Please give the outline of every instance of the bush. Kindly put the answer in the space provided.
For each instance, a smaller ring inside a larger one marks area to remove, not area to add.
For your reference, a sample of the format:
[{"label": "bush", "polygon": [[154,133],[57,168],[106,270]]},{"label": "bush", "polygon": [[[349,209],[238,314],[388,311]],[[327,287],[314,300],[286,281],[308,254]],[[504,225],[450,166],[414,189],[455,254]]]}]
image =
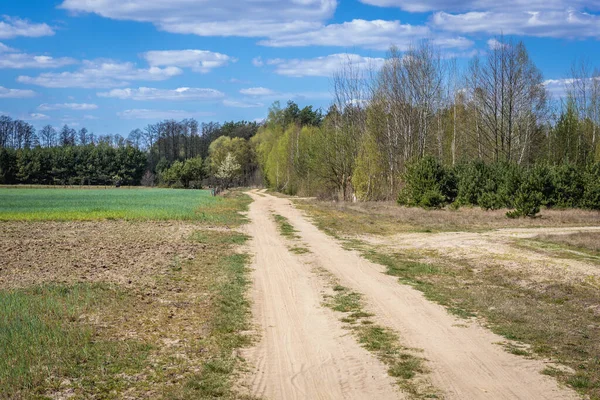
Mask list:
[{"label": "bush", "polygon": [[600,162],[598,162],[589,166],[584,176],[583,180],[585,188],[582,200],[582,206],[586,208],[596,210],[600,210]]},{"label": "bush", "polygon": [[553,184],[554,188],[551,200],[552,205],[563,208],[579,207],[581,205],[585,189],[584,185],[583,176],[581,169],[569,164],[554,167],[553,180]]},{"label": "bush", "polygon": [[539,189],[539,184],[536,173],[534,171],[530,171],[517,191],[514,197],[514,210],[506,213],[509,218],[528,217],[533,218],[540,212],[540,208],[542,204],[543,198],[542,192]]},{"label": "bush", "polygon": [[472,162],[460,165],[455,169],[457,178],[457,195],[456,202],[460,205],[478,205],[480,196],[484,191],[488,174],[486,165],[480,161]]},{"label": "bush", "polygon": [[418,206],[428,208],[438,208],[453,201],[456,197],[457,192],[455,175],[452,171],[448,171],[434,158],[428,156],[410,164],[405,175],[405,186],[401,191],[398,198],[398,203],[410,206]]}]

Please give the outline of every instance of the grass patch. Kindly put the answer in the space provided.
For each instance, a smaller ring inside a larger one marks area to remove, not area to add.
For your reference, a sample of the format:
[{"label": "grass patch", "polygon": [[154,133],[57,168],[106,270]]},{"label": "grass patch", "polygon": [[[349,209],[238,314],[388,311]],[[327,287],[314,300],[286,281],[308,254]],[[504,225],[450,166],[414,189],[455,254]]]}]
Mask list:
[{"label": "grass patch", "polygon": [[310,251],[308,248],[300,246],[294,246],[289,249],[292,253],[300,255],[303,254],[310,253]]},{"label": "grass patch", "polygon": [[140,372],[150,349],[148,345],[131,340],[121,341],[98,338],[96,329],[80,320],[82,315],[89,313],[111,301],[129,301],[125,294],[105,286],[80,284],[71,286],[52,285],[13,290],[0,290],[0,344],[0,398],[32,398],[60,392],[63,388],[63,380],[71,381],[70,388],[75,394],[86,398],[118,391],[126,385],[128,376]]},{"label": "grass patch", "polygon": [[555,256],[598,263],[600,262],[600,232],[577,232],[568,234],[545,234],[539,235],[531,239],[523,239],[516,241],[517,245],[523,246],[529,249],[551,252]]},{"label": "grass patch", "polygon": [[194,220],[220,224],[238,224],[244,221],[238,213],[239,209],[251,201],[248,197],[238,192],[231,192],[225,197],[212,197],[210,191],[201,190],[153,189],[146,188],[78,189],[12,189],[0,188],[0,221],[81,221],[111,219],[140,220]]},{"label": "grass patch", "polygon": [[388,367],[388,374],[397,379],[397,384],[414,398],[429,398],[436,397],[436,393],[431,386],[423,381],[414,380],[417,376],[422,377],[427,371],[424,365],[425,360],[399,344],[399,337],[392,331],[375,323],[369,318],[373,315],[364,311],[360,294],[352,291],[338,284],[334,284],[332,288],[334,292],[333,296],[326,296],[325,305],[333,310],[345,314],[340,320],[346,324],[346,328],[351,330],[361,345],[373,354]]},{"label": "grass patch", "polygon": [[279,230],[282,235],[290,239],[296,239],[301,238],[296,234],[297,230],[290,224],[288,219],[278,214],[274,214],[274,218],[277,224]]}]

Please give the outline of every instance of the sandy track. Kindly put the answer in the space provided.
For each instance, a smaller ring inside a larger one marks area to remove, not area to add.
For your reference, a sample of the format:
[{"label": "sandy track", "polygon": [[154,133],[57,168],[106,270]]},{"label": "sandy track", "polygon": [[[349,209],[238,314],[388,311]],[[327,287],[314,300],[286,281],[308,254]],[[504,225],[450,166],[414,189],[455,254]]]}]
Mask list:
[{"label": "sandy track", "polygon": [[252,394],[274,400],[313,399],[398,399],[402,397],[387,374],[385,367],[368,352],[359,346],[349,332],[342,329],[337,316],[330,310],[322,306],[322,283],[319,277],[311,271],[311,266],[305,264],[288,250],[285,241],[278,232],[270,210],[272,196],[264,197],[252,194],[254,201],[250,207],[249,216],[251,221],[246,230],[253,237],[249,244],[254,257],[253,272],[253,313],[261,338],[257,346],[244,352],[245,356],[255,368],[248,381]]},{"label": "sandy track", "polygon": [[[544,367],[542,362],[509,354],[496,344],[504,339],[474,323],[467,323],[449,315],[444,308],[425,299],[421,293],[408,286],[400,285],[396,278],[383,274],[385,268],[367,261],[355,252],[344,250],[338,242],[318,230],[289,200],[266,195],[256,196],[249,215],[253,221],[250,230],[255,242],[257,276],[256,291],[259,323],[267,327],[275,320],[275,328],[282,332],[272,332],[272,328],[267,328],[267,338],[258,349],[269,356],[258,365],[263,369],[256,379],[256,387],[265,388],[256,392],[267,394],[271,399],[304,398],[321,398],[303,393],[290,385],[289,392],[272,389],[273,384],[280,387],[291,371],[280,368],[281,374],[264,373],[265,363],[280,362],[282,366],[307,363],[299,369],[320,368],[320,363],[310,364],[309,355],[303,354],[301,360],[294,360],[295,355],[311,349],[303,343],[304,338],[295,332],[299,320],[325,313],[315,308],[318,302],[313,298],[310,304],[303,304],[309,294],[302,294],[316,289],[295,274],[301,275],[296,257],[283,251],[277,241],[275,228],[266,223],[269,208],[289,219],[291,224],[298,230],[302,240],[313,252],[312,262],[330,271],[345,285],[363,294],[370,312],[374,312],[379,323],[399,332],[403,345],[423,349],[431,374],[432,383],[449,399],[574,399],[579,398],[573,391],[558,386],[556,381],[539,373]],[[307,333],[313,336],[309,346],[319,346],[330,340],[329,330],[310,326]],[[344,379],[344,371],[338,370],[326,379]],[[331,394],[331,398],[349,398],[341,391]],[[289,314],[288,307],[295,309],[296,315]],[[265,245],[272,255],[263,254]],[[274,294],[289,290],[290,295]],[[288,350],[272,346],[283,344]],[[353,348],[348,342],[343,349]],[[366,358],[360,363],[367,363],[370,358]],[[349,365],[359,368],[352,361]],[[359,395],[355,398],[369,398]],[[323,384],[323,374],[319,380]]]}]

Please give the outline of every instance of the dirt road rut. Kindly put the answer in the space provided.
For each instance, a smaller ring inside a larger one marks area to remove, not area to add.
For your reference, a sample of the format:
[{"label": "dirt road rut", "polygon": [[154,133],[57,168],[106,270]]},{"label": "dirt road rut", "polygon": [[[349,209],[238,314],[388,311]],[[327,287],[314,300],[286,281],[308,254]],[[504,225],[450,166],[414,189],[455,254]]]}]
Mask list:
[{"label": "dirt road rut", "polygon": [[[378,323],[399,332],[403,346],[422,349],[431,373],[431,381],[447,399],[579,399],[573,391],[560,387],[552,378],[539,374],[544,367],[542,362],[509,354],[496,344],[504,339],[474,323],[466,323],[448,314],[444,308],[425,299],[421,293],[408,286],[400,285],[395,278],[384,274],[384,267],[367,261],[355,252],[344,250],[337,241],[318,230],[289,200],[251,192],[254,202],[250,205],[248,232],[252,237],[250,246],[254,257],[253,311],[261,338],[258,344],[245,354],[255,369],[250,382],[252,393],[270,399],[381,399],[404,398],[393,386],[384,366],[358,344],[350,334],[342,329],[335,314],[322,306],[322,282],[311,271],[311,265],[324,268],[336,276],[342,284],[364,295],[368,311],[373,312]],[[289,251],[272,218],[273,212],[287,217],[312,254],[301,258]]]}]

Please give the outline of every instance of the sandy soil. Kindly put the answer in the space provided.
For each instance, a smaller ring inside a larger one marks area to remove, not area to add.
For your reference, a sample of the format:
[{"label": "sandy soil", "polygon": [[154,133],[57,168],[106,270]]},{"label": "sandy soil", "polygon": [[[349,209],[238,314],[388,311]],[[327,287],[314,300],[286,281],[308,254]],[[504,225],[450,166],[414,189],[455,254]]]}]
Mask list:
[{"label": "sandy soil", "polygon": [[[422,349],[431,371],[431,382],[449,399],[577,399],[577,395],[569,389],[559,387],[556,381],[539,373],[545,366],[541,361],[530,360],[507,353],[497,343],[504,339],[479,326],[477,322],[466,323],[448,314],[444,308],[425,299],[421,293],[408,286],[400,285],[395,278],[384,274],[384,267],[367,261],[355,252],[344,250],[338,242],[317,229],[289,200],[268,195],[260,196],[252,194],[254,200],[249,215],[252,221],[247,230],[253,237],[251,248],[254,253],[254,313],[263,339],[247,356],[258,368],[251,385],[254,393],[274,399],[382,399],[395,397],[382,366],[355,343],[354,339],[340,330],[336,317],[320,306],[319,283],[310,273],[310,264],[324,268],[337,277],[341,284],[363,294],[369,311],[375,313],[377,322],[398,332],[403,346]],[[271,210],[286,217],[297,230],[302,242],[312,251],[312,255],[299,257],[288,251],[271,218]]]},{"label": "sandy soil", "polygon": [[270,399],[385,399],[404,398],[393,386],[393,380],[387,375],[386,368],[369,353],[358,345],[350,333],[342,329],[334,312],[322,306],[322,283],[317,275],[311,272],[311,268],[288,250],[285,239],[278,232],[270,210],[274,201],[289,202],[269,195],[252,194],[254,201],[250,207],[249,216],[252,222],[245,228],[252,237],[250,246],[254,259],[253,313],[261,339],[255,347],[244,352],[244,356],[256,367],[249,379],[249,385],[253,394]]},{"label": "sandy soil", "polygon": [[555,228],[546,227],[542,228],[520,228],[500,229],[481,233],[473,232],[415,233],[399,234],[387,237],[371,235],[360,236],[360,239],[378,246],[383,246],[394,251],[411,250],[433,250],[437,255],[458,260],[469,261],[481,268],[488,266],[500,265],[513,270],[523,270],[533,279],[538,282],[550,282],[558,280],[579,282],[588,281],[592,278],[600,279],[600,265],[599,260],[578,252],[570,251],[574,255],[580,255],[580,259],[560,257],[553,257],[550,253],[543,251],[527,251],[515,246],[515,239],[529,239],[534,238],[541,234],[566,235],[576,232],[600,232],[600,227],[565,227]]}]

